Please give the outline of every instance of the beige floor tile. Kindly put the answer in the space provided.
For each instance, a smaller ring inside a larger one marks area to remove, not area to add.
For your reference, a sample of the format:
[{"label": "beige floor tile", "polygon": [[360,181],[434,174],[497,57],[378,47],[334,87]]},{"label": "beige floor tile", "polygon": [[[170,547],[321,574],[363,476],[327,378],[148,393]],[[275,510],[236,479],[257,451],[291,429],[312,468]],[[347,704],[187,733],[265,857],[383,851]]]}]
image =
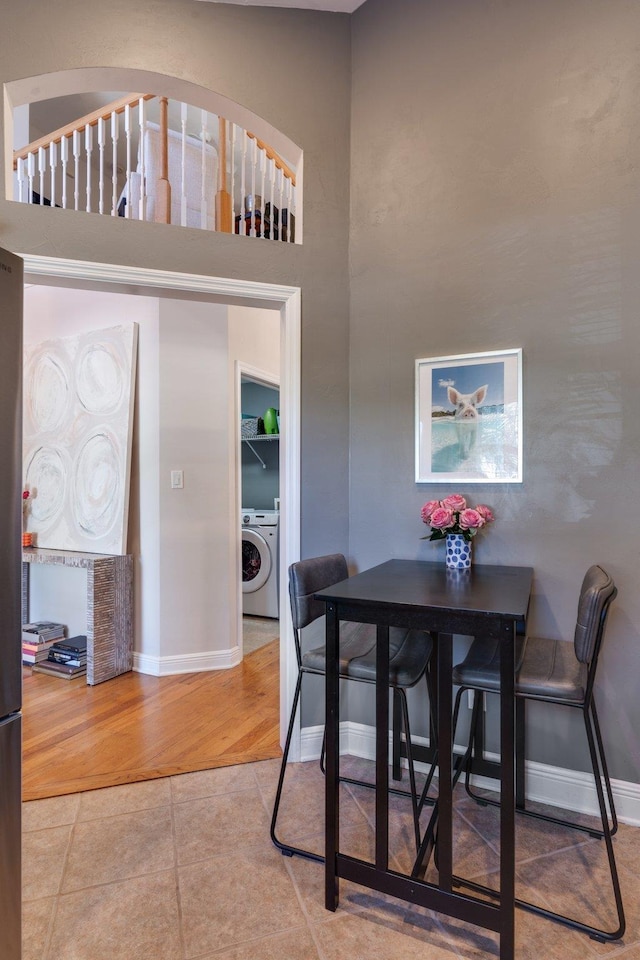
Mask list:
[{"label": "beige floor tile", "polygon": [[[442,936],[440,930],[436,934],[427,929],[411,927],[405,923],[404,910],[396,904],[386,906],[386,912],[380,911],[374,915],[367,913],[340,916],[333,922],[325,922],[314,926],[314,933],[319,943],[325,960],[371,960],[378,957],[387,960],[457,960],[462,954],[457,954]],[[463,953],[465,960],[474,954]]]},{"label": "beige floor tile", "polygon": [[42,960],[46,944],[50,924],[57,898],[51,897],[43,899],[30,901],[23,903],[22,918],[23,927],[22,942],[22,960]]},{"label": "beige floor tile", "polygon": [[22,881],[23,897],[24,901],[57,895],[60,889],[65,862],[70,842],[72,827],[67,825],[29,832],[23,836],[22,854],[23,862]]},{"label": "beige floor tile", "polygon": [[[617,925],[614,901],[604,845],[601,841],[593,841],[520,865],[517,872],[521,882],[518,886],[519,896],[585,923],[608,930],[614,930]],[[640,940],[640,881],[623,868],[619,867],[621,888],[627,921],[627,932],[623,941],[614,944],[601,944],[589,939],[589,949],[595,953],[605,953]]]},{"label": "beige floor tile", "polygon": [[74,794],[66,796],[54,797],[22,803],[22,828],[23,832],[75,823],[80,803],[81,794]]},{"label": "beige floor tile", "polygon": [[79,821],[89,820],[148,809],[169,804],[171,799],[170,788],[170,777],[152,780],[89,791],[82,794],[78,816]]},{"label": "beige floor tile", "polygon": [[177,863],[184,864],[214,856],[232,854],[244,848],[251,848],[257,845],[264,847],[269,835],[269,820],[257,788],[229,794],[224,794],[174,804],[175,836]]},{"label": "beige floor tile", "polygon": [[299,929],[294,932],[257,940],[210,954],[200,960],[212,960],[217,957],[221,960],[264,960],[317,960],[320,956],[317,950],[311,934],[308,930]]},{"label": "beige floor tile", "polygon": [[108,884],[60,897],[47,960],[183,960],[183,951],[180,937],[175,874],[173,870],[116,883]]},{"label": "beige floor tile", "polygon": [[282,856],[271,847],[261,850],[256,850],[233,856],[217,857],[179,868],[178,873],[184,937],[187,957],[198,957],[209,952],[300,928],[306,929],[305,919],[301,909],[291,880],[282,862]]},{"label": "beige floor tile", "polygon": [[253,769],[256,764],[245,764],[206,770],[185,774],[171,778],[171,794],[174,802],[196,799],[218,794],[231,793],[240,790],[255,789],[256,781]]},{"label": "beige floor tile", "polygon": [[139,875],[172,868],[174,863],[171,811],[168,806],[79,823],[74,830],[62,887],[64,893],[101,883],[109,883]]},{"label": "beige floor tile", "polygon": [[[325,808],[324,779],[317,764],[304,763],[288,765],[284,783],[278,819],[277,832],[282,841],[300,845],[302,838],[313,836],[324,831]],[[358,803],[354,802],[353,796],[347,786],[341,784],[340,803],[341,822],[345,825],[362,824],[367,819]],[[271,813],[275,799],[276,781],[261,782],[261,788],[267,810]]]}]

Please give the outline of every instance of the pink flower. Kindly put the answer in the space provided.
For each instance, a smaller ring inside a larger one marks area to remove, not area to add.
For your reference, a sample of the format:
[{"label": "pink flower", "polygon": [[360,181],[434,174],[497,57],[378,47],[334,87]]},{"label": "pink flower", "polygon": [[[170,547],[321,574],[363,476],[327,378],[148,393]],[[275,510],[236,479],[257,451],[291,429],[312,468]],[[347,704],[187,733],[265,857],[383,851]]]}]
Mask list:
[{"label": "pink flower", "polygon": [[23,490],[22,497],[25,502],[30,496],[30,492],[27,490]]},{"label": "pink flower", "polygon": [[453,514],[451,510],[443,506],[438,506],[432,513],[430,519],[430,524],[433,530],[444,530],[453,525],[454,521]]},{"label": "pink flower", "polygon": [[487,506],[482,504],[478,504],[475,509],[480,515],[486,523],[490,522],[495,520],[492,510]]},{"label": "pink flower", "polygon": [[464,510],[466,507],[466,499],[462,496],[458,494],[452,494],[442,500],[442,506],[449,509],[454,512],[458,512]]},{"label": "pink flower", "polygon": [[421,510],[421,517],[423,522],[427,524],[429,523],[432,514],[434,510],[440,506],[440,502],[436,500],[432,500],[425,503]]},{"label": "pink flower", "polygon": [[477,510],[471,508],[467,508],[460,513],[459,520],[459,525],[462,530],[475,530],[479,529],[484,525],[486,521]]}]

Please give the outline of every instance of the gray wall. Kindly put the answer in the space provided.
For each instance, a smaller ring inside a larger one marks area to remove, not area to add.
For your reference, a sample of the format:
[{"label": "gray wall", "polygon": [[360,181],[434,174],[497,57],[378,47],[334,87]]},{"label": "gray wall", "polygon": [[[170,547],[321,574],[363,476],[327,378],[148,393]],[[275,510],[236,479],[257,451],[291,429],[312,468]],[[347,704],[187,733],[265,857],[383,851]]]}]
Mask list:
[{"label": "gray wall", "polygon": [[[0,82],[62,70],[95,66],[134,68],[175,76],[230,97],[274,125],[304,150],[305,184],[305,245],[273,244],[139,222],[126,222],[60,210],[41,211],[0,198],[0,244],[13,251],[301,286],[302,294],[302,554],[347,548],[348,524],[348,203],[349,199],[350,21],[346,15],[165,0],[64,0],[56,5],[54,17],[44,0],[30,0],[3,10],[0,38]],[[1,157],[0,178],[4,183],[4,161]],[[46,24],[46,29],[33,30],[34,23]]]},{"label": "gray wall", "polygon": [[[420,505],[452,491],[451,485],[413,483],[414,359],[522,346],[524,359],[524,484],[462,486],[459,492],[493,507],[498,521],[476,541],[478,561],[532,565],[536,569],[531,630],[572,638],[578,590],[587,565],[599,561],[611,571],[621,591],[611,615],[597,690],[612,776],[640,782],[640,700],[638,696],[640,603],[636,509],[640,445],[638,408],[640,197],[640,5],[620,0],[512,0],[507,4],[484,0],[369,0],[352,16],[351,397],[350,554],[360,569],[391,556],[441,560],[442,548],[421,540]],[[530,711],[532,759],[571,767],[586,766],[578,719],[552,710],[547,720],[535,707]],[[362,705],[353,719],[367,715]]]}]

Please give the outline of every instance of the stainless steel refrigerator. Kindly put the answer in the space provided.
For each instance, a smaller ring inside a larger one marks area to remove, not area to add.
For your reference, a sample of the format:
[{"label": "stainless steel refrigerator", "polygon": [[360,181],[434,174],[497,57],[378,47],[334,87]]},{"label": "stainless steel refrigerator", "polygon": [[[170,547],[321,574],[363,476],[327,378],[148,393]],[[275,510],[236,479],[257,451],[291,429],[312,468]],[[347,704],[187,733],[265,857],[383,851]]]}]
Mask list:
[{"label": "stainless steel refrigerator", "polygon": [[22,686],[21,663],[21,559],[22,481],[21,453],[22,439],[22,335],[23,265],[20,259],[0,248],[0,716],[0,957],[4,960],[21,960],[21,704]]}]

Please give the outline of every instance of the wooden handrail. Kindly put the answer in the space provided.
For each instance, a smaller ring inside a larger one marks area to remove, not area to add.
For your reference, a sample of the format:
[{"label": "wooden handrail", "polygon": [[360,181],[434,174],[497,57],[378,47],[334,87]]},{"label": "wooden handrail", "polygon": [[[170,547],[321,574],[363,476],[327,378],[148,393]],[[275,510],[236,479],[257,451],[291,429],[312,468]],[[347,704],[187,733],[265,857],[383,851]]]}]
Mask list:
[{"label": "wooden handrail", "polygon": [[99,119],[108,120],[113,113],[121,114],[127,106],[132,106],[138,103],[140,99],[148,100],[154,98],[155,94],[130,94],[125,97],[116,100],[68,124],[14,152],[13,157],[13,166],[16,170],[18,160],[23,159],[31,153],[37,153],[40,147],[47,147],[52,143],[58,143],[65,137],[71,135],[75,131],[82,131],[89,126],[97,126]]},{"label": "wooden handrail", "polygon": [[259,149],[263,150],[268,158],[274,161],[276,168],[281,169],[285,177],[290,180],[294,187],[296,184],[296,175],[275,151],[275,150],[251,132],[247,131],[246,135],[250,138],[255,140]]}]

